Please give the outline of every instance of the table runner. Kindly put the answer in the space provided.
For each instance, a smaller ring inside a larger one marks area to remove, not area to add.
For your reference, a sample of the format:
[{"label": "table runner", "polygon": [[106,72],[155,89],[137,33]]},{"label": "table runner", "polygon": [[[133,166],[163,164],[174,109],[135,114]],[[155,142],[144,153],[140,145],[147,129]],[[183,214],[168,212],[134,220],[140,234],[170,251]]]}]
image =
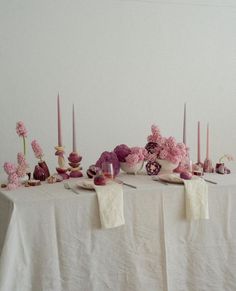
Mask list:
[{"label": "table runner", "polygon": [[210,220],[188,222],[185,217],[185,199],[183,186],[166,186],[150,180],[147,176],[129,176],[123,175],[122,180],[138,186],[137,190],[124,187],[124,210],[126,224],[118,228],[101,230],[96,193],[84,190],[78,195],[63,188],[63,184],[48,185],[32,188],[22,188],[12,192],[2,191],[0,195],[0,245],[1,249],[0,264],[0,291],[46,291],[50,290],[57,291],[104,291],[109,290],[118,291],[161,290],[165,291],[236,290],[236,189],[235,176],[224,180],[219,176],[219,186],[209,185],[209,204]]}]

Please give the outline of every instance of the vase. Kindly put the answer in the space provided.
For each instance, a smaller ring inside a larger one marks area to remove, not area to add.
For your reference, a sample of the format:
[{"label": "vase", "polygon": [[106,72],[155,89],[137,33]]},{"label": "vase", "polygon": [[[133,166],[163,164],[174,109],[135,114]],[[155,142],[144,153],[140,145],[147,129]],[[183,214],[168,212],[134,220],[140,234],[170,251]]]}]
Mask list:
[{"label": "vase", "polygon": [[38,165],[36,165],[33,173],[33,178],[36,180],[45,181],[46,179],[46,175],[44,169],[42,168]]},{"label": "vase", "polygon": [[136,174],[140,171],[141,171],[142,168],[144,163],[145,162],[141,161],[139,162],[134,165],[130,165],[126,162],[120,162],[120,166],[123,171],[128,174]]},{"label": "vase", "polygon": [[45,174],[45,178],[48,178],[50,175],[50,173],[47,165],[45,161],[41,161],[37,163],[39,164],[38,165],[43,169]]},{"label": "vase", "polygon": [[178,163],[173,163],[167,160],[157,159],[157,161],[161,166],[160,173],[159,171],[158,175],[165,174],[169,174],[173,173],[174,169],[176,169],[178,165]]}]

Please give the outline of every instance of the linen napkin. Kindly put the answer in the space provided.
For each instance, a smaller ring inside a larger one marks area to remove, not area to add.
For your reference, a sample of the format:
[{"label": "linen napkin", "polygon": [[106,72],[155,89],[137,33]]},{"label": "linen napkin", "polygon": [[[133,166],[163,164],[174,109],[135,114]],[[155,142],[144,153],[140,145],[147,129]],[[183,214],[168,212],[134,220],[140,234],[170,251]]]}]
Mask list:
[{"label": "linen napkin", "polygon": [[206,182],[203,179],[199,178],[200,179],[190,180],[184,180],[185,190],[186,216],[188,220],[207,219],[209,219],[208,198],[208,186]]},{"label": "linen napkin", "polygon": [[104,186],[94,186],[95,190],[97,194],[99,209],[100,217],[102,228],[112,228],[120,226],[125,224],[124,214],[123,195],[123,189],[122,185],[114,182],[111,182]]}]

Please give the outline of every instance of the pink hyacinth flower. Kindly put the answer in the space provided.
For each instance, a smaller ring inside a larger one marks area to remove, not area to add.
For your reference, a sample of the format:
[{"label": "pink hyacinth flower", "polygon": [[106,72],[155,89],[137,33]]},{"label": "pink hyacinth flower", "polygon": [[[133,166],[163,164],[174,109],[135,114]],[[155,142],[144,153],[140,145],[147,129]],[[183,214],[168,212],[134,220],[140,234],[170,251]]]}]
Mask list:
[{"label": "pink hyacinth flower", "polygon": [[17,156],[18,166],[16,172],[19,178],[20,177],[24,177],[26,175],[28,167],[28,164],[23,153],[18,153]]},{"label": "pink hyacinth flower", "polygon": [[8,177],[8,180],[9,184],[14,184],[18,185],[19,183],[19,178],[17,174],[16,173],[12,173],[14,174],[10,174]]},{"label": "pink hyacinth flower", "polygon": [[20,164],[17,168],[16,174],[17,172],[18,177],[24,177],[26,175],[28,166],[26,165],[28,164]]},{"label": "pink hyacinth flower", "polygon": [[21,137],[27,137],[27,130],[23,122],[22,121],[18,121],[20,122],[17,122],[16,126],[16,130],[17,134]]},{"label": "pink hyacinth flower", "polygon": [[35,140],[34,139],[31,143],[32,148],[34,152],[36,158],[41,159],[43,155],[43,151],[41,147],[37,141]]},{"label": "pink hyacinth flower", "polygon": [[5,162],[4,164],[4,168],[5,172],[9,175],[10,174],[12,174],[16,172],[16,165],[12,164],[14,163]]},{"label": "pink hyacinth flower", "polygon": [[23,153],[18,153],[17,156],[17,160],[18,164],[26,164],[27,163],[25,157]]}]

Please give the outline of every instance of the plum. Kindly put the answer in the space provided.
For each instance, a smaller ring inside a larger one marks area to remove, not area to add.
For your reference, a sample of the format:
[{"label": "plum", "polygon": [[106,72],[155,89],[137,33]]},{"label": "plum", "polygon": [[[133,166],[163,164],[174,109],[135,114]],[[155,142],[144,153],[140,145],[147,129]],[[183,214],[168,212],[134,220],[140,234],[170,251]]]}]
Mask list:
[{"label": "plum", "polygon": [[104,175],[100,173],[101,174],[97,174],[94,178],[94,184],[100,186],[106,185],[106,179]]},{"label": "plum", "polygon": [[186,172],[181,172],[180,174],[180,178],[186,180],[191,180],[192,176],[192,173],[185,171]]}]

